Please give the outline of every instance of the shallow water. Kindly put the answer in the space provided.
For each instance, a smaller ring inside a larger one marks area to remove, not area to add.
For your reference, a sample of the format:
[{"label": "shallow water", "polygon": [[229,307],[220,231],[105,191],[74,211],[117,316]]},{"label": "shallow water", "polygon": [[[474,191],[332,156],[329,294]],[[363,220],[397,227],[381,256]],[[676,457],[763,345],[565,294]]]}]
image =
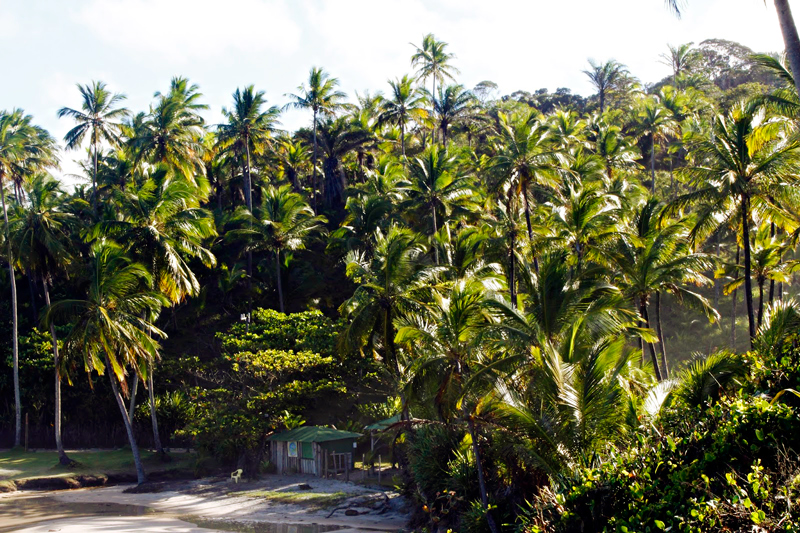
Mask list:
[{"label": "shallow water", "polygon": [[[145,506],[110,503],[66,503],[48,496],[31,496],[23,498],[0,498],[0,533],[5,533],[36,526],[55,520],[81,518],[146,516],[150,515],[155,520],[169,515]],[[216,520],[203,520],[190,517],[174,517],[202,528],[243,533],[321,533],[345,529],[337,526],[310,524],[280,524],[274,523],[240,524]],[[142,527],[146,527],[147,519],[140,523]]]}]

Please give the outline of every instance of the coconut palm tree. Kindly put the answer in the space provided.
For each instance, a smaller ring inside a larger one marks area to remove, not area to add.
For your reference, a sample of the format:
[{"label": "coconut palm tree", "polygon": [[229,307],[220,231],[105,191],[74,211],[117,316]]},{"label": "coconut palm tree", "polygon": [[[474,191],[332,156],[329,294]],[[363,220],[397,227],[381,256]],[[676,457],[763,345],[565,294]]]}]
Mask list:
[{"label": "coconut palm tree", "polygon": [[91,84],[83,85],[77,84],[82,100],[80,110],[66,107],[60,108],[57,114],[58,118],[67,117],[71,118],[78,124],[68,131],[64,138],[67,149],[77,149],[82,143],[85,137],[89,134],[92,148],[94,161],[92,177],[93,181],[93,192],[92,203],[95,214],[97,209],[97,168],[99,143],[106,142],[113,146],[119,144],[122,131],[122,120],[130,113],[125,107],[115,107],[127,97],[123,94],[112,93],[107,90],[105,83],[93,80]]},{"label": "coconut palm tree", "polygon": [[[432,78],[432,86],[431,95],[436,95],[436,81],[443,83],[445,79],[454,80],[454,74],[459,74],[458,70],[450,64],[456,55],[447,52],[448,43],[441,41],[437,41],[434,34],[430,33],[423,37],[422,46],[418,47],[412,43],[416,50],[411,59],[411,67],[418,67],[417,74],[417,79],[425,82],[428,78]],[[431,141],[435,144],[435,127],[431,133]],[[431,116],[435,115],[435,107],[431,100]]]},{"label": "coconut palm tree", "polygon": [[606,100],[610,92],[614,90],[619,82],[623,80],[628,73],[626,66],[613,59],[611,59],[603,63],[598,63],[590,59],[589,62],[591,68],[582,72],[588,76],[591,82],[595,87],[597,91],[599,100],[600,111],[600,115],[604,114]]},{"label": "coconut palm tree", "polygon": [[453,125],[464,119],[471,110],[470,104],[474,102],[474,96],[461,85],[450,85],[444,88],[440,86],[438,94],[432,96],[433,108],[433,117],[437,124],[437,128],[442,132],[442,143],[445,148],[447,147],[447,139],[448,129]]},{"label": "coconut palm tree", "polygon": [[247,209],[253,211],[252,198],[251,155],[262,153],[271,140],[278,127],[280,111],[277,107],[273,106],[264,111],[263,108],[266,104],[265,93],[261,91],[256,92],[253,85],[238,89],[233,93],[233,107],[229,109],[223,108],[223,115],[227,118],[227,123],[218,125],[217,139],[223,149],[232,151],[240,157],[243,176],[245,180],[244,189]]},{"label": "coconut palm tree", "polygon": [[382,353],[384,364],[395,377],[402,375],[395,344],[396,331],[393,324],[394,319],[408,312],[422,310],[422,302],[429,295],[432,276],[438,271],[425,265],[423,258],[427,251],[422,238],[410,230],[392,225],[385,235],[380,229],[375,232],[375,246],[372,256],[360,251],[350,252],[346,258],[346,271],[349,278],[359,284],[352,296],[342,304],[339,312],[350,320],[343,334],[343,347],[350,352],[366,348],[371,352],[375,350],[375,334],[381,338],[383,347]]},{"label": "coconut palm tree", "polygon": [[12,312],[12,359],[15,403],[15,433],[14,446],[18,447],[21,443],[22,420],[19,381],[18,318],[14,257],[5,191],[6,183],[12,176],[20,175],[50,166],[56,165],[55,142],[42,129],[32,124],[32,117],[26,114],[20,109],[15,109],[10,112],[6,111],[0,112],[0,201],[3,210],[4,234],[7,247],[7,258],[10,280]]},{"label": "coconut palm tree", "polygon": [[[166,164],[161,164],[143,177],[143,184],[137,190],[118,195],[117,202],[118,216],[116,220],[103,220],[88,232],[88,238],[111,238],[122,244],[132,258],[147,269],[154,288],[173,305],[199,293],[200,285],[188,262],[191,259],[198,259],[209,268],[217,263],[215,257],[204,245],[204,241],[216,235],[213,218],[206,210],[198,208],[203,196],[189,181],[174,178]],[[155,408],[154,383],[154,371],[150,360],[147,375],[155,449],[160,453],[164,453],[159,434]],[[135,397],[139,377],[135,374],[131,406]]]},{"label": "coconut palm tree", "polygon": [[430,400],[421,391],[433,388],[432,402],[443,421],[451,423],[455,416],[467,422],[474,452],[481,500],[491,531],[497,533],[498,529],[489,507],[481,452],[475,422],[475,413],[478,402],[471,396],[470,381],[481,368],[492,361],[484,337],[484,333],[488,324],[487,315],[484,309],[484,286],[478,281],[458,280],[445,295],[434,292],[434,302],[422,313],[411,313],[395,320],[398,343],[414,345],[414,352],[419,354],[408,370],[410,398],[422,395],[424,401]]},{"label": "coconut palm tree", "polygon": [[316,213],[317,208],[316,199],[317,175],[317,128],[319,116],[332,117],[339,110],[345,107],[344,101],[347,94],[335,89],[339,84],[339,79],[330,77],[322,68],[311,67],[307,84],[302,84],[297,89],[299,94],[286,94],[292,101],[285,107],[292,107],[298,109],[309,109],[313,112],[312,125],[313,132],[312,187],[313,207]]},{"label": "coconut palm tree", "polygon": [[[33,178],[27,191],[27,203],[17,204],[12,212],[11,225],[11,236],[16,252],[15,257],[33,279],[41,281],[46,305],[50,306],[50,286],[54,285],[55,276],[73,261],[69,238],[79,222],[76,216],[63,208],[65,198],[58,182],[49,175],[40,174]],[[55,411],[54,432],[59,461],[64,466],[72,463],[64,450],[61,435],[61,363],[55,326],[52,322],[49,326],[53,350],[55,381]]]},{"label": "coconut palm tree", "polygon": [[400,127],[401,149],[402,157],[406,158],[406,127],[411,122],[426,115],[423,107],[424,103],[424,95],[413,87],[413,80],[406,74],[402,78],[388,81],[391,88],[391,95],[383,101],[378,119],[378,125],[391,124]]},{"label": "coconut palm tree", "polygon": [[95,370],[108,375],[114,399],[120,411],[127,434],[135,465],[139,484],[146,482],[146,476],[130,419],[121,394],[128,392],[124,377],[126,365],[139,371],[141,361],[149,362],[158,357],[159,343],[152,337],[165,337],[164,333],[152,324],[152,320],[158,313],[165,300],[162,296],[142,289],[151,284],[151,277],[146,267],[131,260],[119,246],[107,241],[101,240],[93,244],[88,292],[85,299],[69,299],[53,303],[49,308],[46,317],[48,324],[59,319],[73,323],[71,330],[64,343],[65,351],[73,356],[82,358],[87,371]]},{"label": "coconut palm tree", "polygon": [[[444,217],[449,217],[453,208],[468,201],[473,194],[473,190],[470,176],[464,173],[457,158],[446,149],[434,145],[412,161],[409,172],[410,186],[408,192],[408,203],[414,208],[423,209],[431,214],[432,224],[432,236],[436,236],[439,231],[439,219],[436,211],[441,211]],[[439,264],[439,252],[438,247],[434,246],[435,263]]]},{"label": "coconut palm tree", "polygon": [[677,136],[679,132],[679,125],[672,113],[663,106],[657,96],[652,96],[644,100],[638,115],[638,119],[637,128],[641,136],[646,136],[649,140],[651,147],[650,159],[651,183],[651,194],[655,194],[656,181],[655,172],[655,155],[657,144],[661,143],[671,136]]},{"label": "coconut palm tree", "polygon": [[317,234],[324,234],[326,219],[321,216],[315,216],[313,211],[300,194],[293,192],[290,184],[278,187],[270,186],[262,191],[262,204],[252,213],[240,209],[234,219],[242,227],[230,231],[228,235],[247,238],[245,248],[248,252],[265,251],[274,255],[279,308],[281,313],[285,312],[281,273],[281,254],[286,252],[305,249],[307,243]]},{"label": "coconut palm tree", "polygon": [[737,218],[741,233],[743,256],[745,297],[748,315],[750,341],[756,335],[756,319],[754,310],[752,288],[751,218],[754,209],[769,209],[770,198],[797,184],[800,171],[800,144],[792,138],[784,137],[780,123],[773,122],[765,127],[765,114],[743,104],[732,106],[727,114],[716,116],[711,123],[711,135],[689,135],[688,142],[690,163],[685,171],[697,190],[678,197],[672,207],[679,208],[690,204],[702,206],[703,217],[699,217],[695,227],[704,226],[706,231],[728,224]]},{"label": "coconut palm tree", "polygon": [[641,157],[640,151],[632,141],[623,134],[619,126],[606,124],[601,121],[592,127],[588,137],[590,150],[603,160],[607,180],[609,184],[616,180],[616,171],[629,171],[641,168],[636,161]]},{"label": "coconut palm tree", "polygon": [[670,67],[673,71],[672,82],[674,86],[678,87],[681,85],[680,80],[683,75],[689,72],[699,59],[699,54],[693,47],[693,43],[691,42],[675,46],[668,44],[668,52],[660,55],[662,63]]}]

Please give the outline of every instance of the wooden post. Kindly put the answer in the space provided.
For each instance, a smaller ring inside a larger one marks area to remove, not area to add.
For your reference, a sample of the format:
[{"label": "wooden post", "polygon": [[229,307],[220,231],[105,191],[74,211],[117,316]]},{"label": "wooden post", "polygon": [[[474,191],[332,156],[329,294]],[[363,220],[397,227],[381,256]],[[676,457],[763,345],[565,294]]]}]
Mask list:
[{"label": "wooden post", "polygon": [[324,476],[327,480],[328,476],[328,455],[327,451],[325,451],[323,460],[324,466]]},{"label": "wooden post", "polygon": [[378,468],[378,479],[379,485],[381,484],[382,470],[382,460],[381,455],[379,455]]},{"label": "wooden post", "polygon": [[25,418],[25,449],[26,453],[28,451],[29,435],[29,423],[28,414],[26,411]]},{"label": "wooden post", "polygon": [[362,480],[365,481],[366,479],[366,471],[365,458],[365,454],[362,454]]},{"label": "wooden post", "polygon": [[345,468],[345,481],[349,481],[349,475],[351,463],[352,463],[351,458],[351,453],[349,453],[342,457],[346,461]]}]

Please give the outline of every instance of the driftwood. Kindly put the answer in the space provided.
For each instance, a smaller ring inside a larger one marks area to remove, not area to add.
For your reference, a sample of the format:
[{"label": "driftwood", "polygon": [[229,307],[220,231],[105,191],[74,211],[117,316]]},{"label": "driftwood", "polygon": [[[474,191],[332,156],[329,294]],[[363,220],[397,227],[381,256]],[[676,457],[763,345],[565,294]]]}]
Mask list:
[{"label": "driftwood", "polygon": [[356,507],[369,507],[374,511],[378,511],[377,514],[381,515],[389,511],[391,507],[388,495],[384,492],[382,492],[383,502],[376,506],[369,506],[377,502],[375,498],[353,500],[346,505],[335,508],[326,516],[326,519],[332,517],[337,511],[344,510],[346,515],[351,516],[355,516],[361,514],[367,514],[371,511],[359,512],[354,509]]}]

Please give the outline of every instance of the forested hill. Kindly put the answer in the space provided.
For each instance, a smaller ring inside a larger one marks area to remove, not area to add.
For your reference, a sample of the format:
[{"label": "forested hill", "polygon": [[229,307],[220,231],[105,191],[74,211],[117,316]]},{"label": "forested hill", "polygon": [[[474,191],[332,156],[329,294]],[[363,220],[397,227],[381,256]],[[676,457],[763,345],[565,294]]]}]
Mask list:
[{"label": "forested hill", "polygon": [[[419,524],[459,519],[479,531],[507,519],[531,530],[575,524],[633,524],[646,519],[618,506],[609,517],[604,482],[615,486],[617,502],[641,502],[637,487],[622,485],[621,468],[655,468],[635,443],[688,463],[710,434],[695,435],[680,421],[681,412],[719,432],[731,427],[765,430],[703,406],[751,393],[773,395],[781,390],[764,369],[777,369],[785,389],[795,385],[796,249],[799,228],[800,101],[787,61],[722,39],[667,47],[660,58],[673,74],[649,84],[616,60],[588,61],[585,72],[596,93],[584,98],[566,89],[519,90],[503,96],[488,79],[471,89],[459,83],[455,57],[446,43],[428,34],[410,59],[408,72],[352,98],[340,91],[336,75],[314,66],[293,95],[270,103],[257,86],[235,88],[222,125],[205,124],[202,88],[180,76],[156,93],[148,110],[126,109],[124,95],[110,92],[101,80],[78,85],[81,106],[58,111],[72,128],[63,140],[54,138],[11,101],[0,115],[0,180],[4,213],[0,313],[0,446],[20,445],[22,416],[29,415],[33,446],[57,447],[66,465],[64,448],[131,445],[143,481],[137,447],[193,446],[204,457],[243,467],[250,476],[269,469],[265,438],[274,431],[311,423],[359,431],[367,424],[400,414],[402,435],[381,445],[407,476],[397,480],[420,505]],[[645,518],[659,523],[738,524],[701,507],[685,508],[688,518],[648,506]],[[769,423],[792,443],[793,407],[767,402],[737,406],[737,413],[770,412]],[[55,177],[60,147],[84,154],[82,184],[71,190]],[[787,479],[768,478],[777,463],[737,450],[738,456],[764,488],[789,487]],[[784,509],[751,495],[755,523],[780,522]],[[294,132],[281,130],[281,113],[290,107],[307,112],[308,126]],[[667,446],[656,426],[676,432]],[[670,492],[677,503],[690,493]]]}]

